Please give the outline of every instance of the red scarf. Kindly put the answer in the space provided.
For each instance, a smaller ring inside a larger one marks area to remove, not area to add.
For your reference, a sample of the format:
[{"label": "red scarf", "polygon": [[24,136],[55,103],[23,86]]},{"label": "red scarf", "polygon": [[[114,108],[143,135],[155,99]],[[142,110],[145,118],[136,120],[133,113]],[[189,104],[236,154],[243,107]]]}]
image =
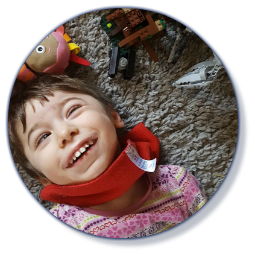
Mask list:
[{"label": "red scarf", "polygon": [[40,195],[42,199],[58,203],[68,204],[82,207],[86,207],[103,204],[117,198],[127,192],[131,187],[145,172],[134,164],[127,155],[126,151],[133,145],[142,159],[149,160],[156,158],[158,163],[159,153],[159,140],[145,127],[143,123],[140,123],[126,135],[120,141],[122,148],[126,147],[120,155],[106,171],[94,180],[86,183],[75,185],[57,185],[55,184],[49,185],[43,188]]}]

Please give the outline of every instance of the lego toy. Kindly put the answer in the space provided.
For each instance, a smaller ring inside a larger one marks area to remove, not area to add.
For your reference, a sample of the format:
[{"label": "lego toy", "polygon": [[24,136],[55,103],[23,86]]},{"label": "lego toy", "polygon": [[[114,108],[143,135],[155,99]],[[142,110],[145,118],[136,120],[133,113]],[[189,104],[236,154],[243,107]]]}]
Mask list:
[{"label": "lego toy", "polygon": [[44,39],[35,49],[26,60],[25,64],[22,67],[17,77],[17,79],[27,82],[35,77],[36,73],[48,73],[50,74],[63,73],[69,64],[69,60],[83,65],[88,66],[91,64],[88,61],[75,55],[80,51],[80,47],[73,43],[68,43],[71,39],[64,31],[64,27],[62,25]]},{"label": "lego toy", "polygon": [[220,61],[214,52],[214,59],[202,62],[192,67],[188,70],[186,74],[176,81],[171,84],[177,88],[182,87],[188,87],[188,88],[200,86],[204,86],[208,85],[213,82],[219,70],[223,67]]},{"label": "lego toy", "polygon": [[134,47],[130,47],[128,51],[128,61],[124,74],[124,78],[126,79],[130,79],[132,78],[134,74],[135,58],[136,53]]},{"label": "lego toy", "polygon": [[144,40],[160,31],[164,28],[160,21],[154,21],[151,16],[150,14],[146,15],[146,18],[149,24],[149,25],[143,28],[142,28],[136,32],[127,37],[119,43],[119,47],[122,47],[131,41],[137,38],[138,37],[140,37],[141,40]]},{"label": "lego toy", "polygon": [[172,62],[177,52],[181,50],[183,48],[185,39],[184,41],[183,39],[193,33],[188,27],[186,27],[180,23],[179,23],[175,21],[177,27],[176,32],[175,42],[174,43],[171,49],[171,51],[168,60],[169,63]]},{"label": "lego toy", "polygon": [[170,56],[169,54],[168,62],[171,62],[173,58],[176,48],[177,48],[181,38],[180,31],[179,27],[178,29],[177,27],[177,34],[176,39],[171,51]]},{"label": "lego toy", "polygon": [[117,74],[118,70],[119,58],[120,54],[119,47],[116,47],[112,48],[112,49],[110,61],[109,69],[108,73],[111,78],[112,78]]},{"label": "lego toy", "polygon": [[[120,58],[125,58],[128,63],[124,75],[124,79],[130,79],[132,74],[134,73],[134,64],[130,62],[135,60],[135,48],[129,49],[133,46],[137,48],[142,44],[145,48],[155,63],[159,60],[157,56],[150,46],[148,41],[151,39],[155,39],[164,36],[163,30],[165,26],[162,20],[154,20],[150,14],[146,14],[146,11],[137,9],[132,9],[124,8],[122,9],[118,9],[107,15],[102,16],[100,21],[101,26],[109,37],[113,48],[119,46],[120,50],[119,54]],[[116,74],[116,64],[113,64],[113,62],[119,60],[113,55],[111,55],[109,71],[109,76],[113,78]]]},{"label": "lego toy", "polygon": [[119,63],[118,70],[122,70],[126,69],[127,63],[128,65],[128,61],[125,57],[121,57],[123,58],[120,58]]}]

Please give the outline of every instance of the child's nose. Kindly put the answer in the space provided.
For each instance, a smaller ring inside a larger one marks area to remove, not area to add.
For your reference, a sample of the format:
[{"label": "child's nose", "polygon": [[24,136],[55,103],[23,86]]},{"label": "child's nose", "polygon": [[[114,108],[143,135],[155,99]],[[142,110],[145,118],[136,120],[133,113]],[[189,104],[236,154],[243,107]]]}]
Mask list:
[{"label": "child's nose", "polygon": [[77,128],[74,126],[70,125],[66,125],[62,124],[59,129],[58,140],[59,147],[63,148],[66,144],[67,142],[71,141],[76,134],[78,134],[78,128]]}]

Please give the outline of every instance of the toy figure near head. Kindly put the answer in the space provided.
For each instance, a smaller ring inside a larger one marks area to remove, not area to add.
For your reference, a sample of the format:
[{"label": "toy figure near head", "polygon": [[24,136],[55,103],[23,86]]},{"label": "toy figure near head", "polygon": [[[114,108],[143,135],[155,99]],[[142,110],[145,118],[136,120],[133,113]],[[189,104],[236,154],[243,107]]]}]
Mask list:
[{"label": "toy figure near head", "polygon": [[75,55],[80,51],[80,47],[73,43],[68,43],[71,39],[64,31],[63,25],[57,29],[45,38],[35,49],[30,55],[27,59],[25,63],[22,67],[19,73],[17,78],[22,81],[26,82],[30,80],[35,77],[35,73],[47,73],[52,74],[63,73],[69,64],[69,60],[87,66],[91,65],[88,61],[81,58]]}]

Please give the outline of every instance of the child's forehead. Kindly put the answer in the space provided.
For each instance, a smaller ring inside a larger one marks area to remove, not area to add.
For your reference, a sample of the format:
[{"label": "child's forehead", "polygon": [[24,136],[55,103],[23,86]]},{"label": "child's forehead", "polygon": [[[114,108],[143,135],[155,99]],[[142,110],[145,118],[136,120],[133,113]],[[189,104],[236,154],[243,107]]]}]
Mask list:
[{"label": "child's forehead", "polygon": [[91,96],[87,94],[78,92],[70,92],[60,91],[56,91],[51,94],[53,95],[46,95],[42,97],[38,97],[30,99],[25,105],[26,108],[29,104],[31,108],[36,106],[43,107],[48,104],[64,104],[72,100],[86,100],[92,103],[94,102],[92,101],[98,101],[98,100]]},{"label": "child's forehead", "polygon": [[67,105],[78,102],[77,103],[77,104],[81,103],[82,104],[90,105],[91,107],[102,108],[102,111],[104,111],[103,106],[100,101],[95,98],[94,97],[84,93],[68,92],[57,91],[52,94],[41,97],[39,97],[33,98],[27,101],[24,106],[25,116],[26,121],[31,118],[38,117],[38,115],[42,115],[47,113],[50,112],[62,109],[65,105]]},{"label": "child's forehead", "polygon": [[[26,132],[28,126],[31,126],[31,123],[37,122],[43,119],[45,120],[44,116],[49,116],[50,114],[54,114],[53,111],[61,113],[61,109],[64,109],[64,104],[70,104],[71,107],[73,103],[89,105],[92,109],[96,109],[106,113],[104,108],[100,101],[95,98],[94,97],[84,93],[68,92],[57,91],[52,94],[42,97],[31,98],[31,99],[27,101],[24,105],[24,113],[23,117],[19,118],[19,120],[23,127],[23,131]],[[48,118],[49,122],[53,118]]]}]

